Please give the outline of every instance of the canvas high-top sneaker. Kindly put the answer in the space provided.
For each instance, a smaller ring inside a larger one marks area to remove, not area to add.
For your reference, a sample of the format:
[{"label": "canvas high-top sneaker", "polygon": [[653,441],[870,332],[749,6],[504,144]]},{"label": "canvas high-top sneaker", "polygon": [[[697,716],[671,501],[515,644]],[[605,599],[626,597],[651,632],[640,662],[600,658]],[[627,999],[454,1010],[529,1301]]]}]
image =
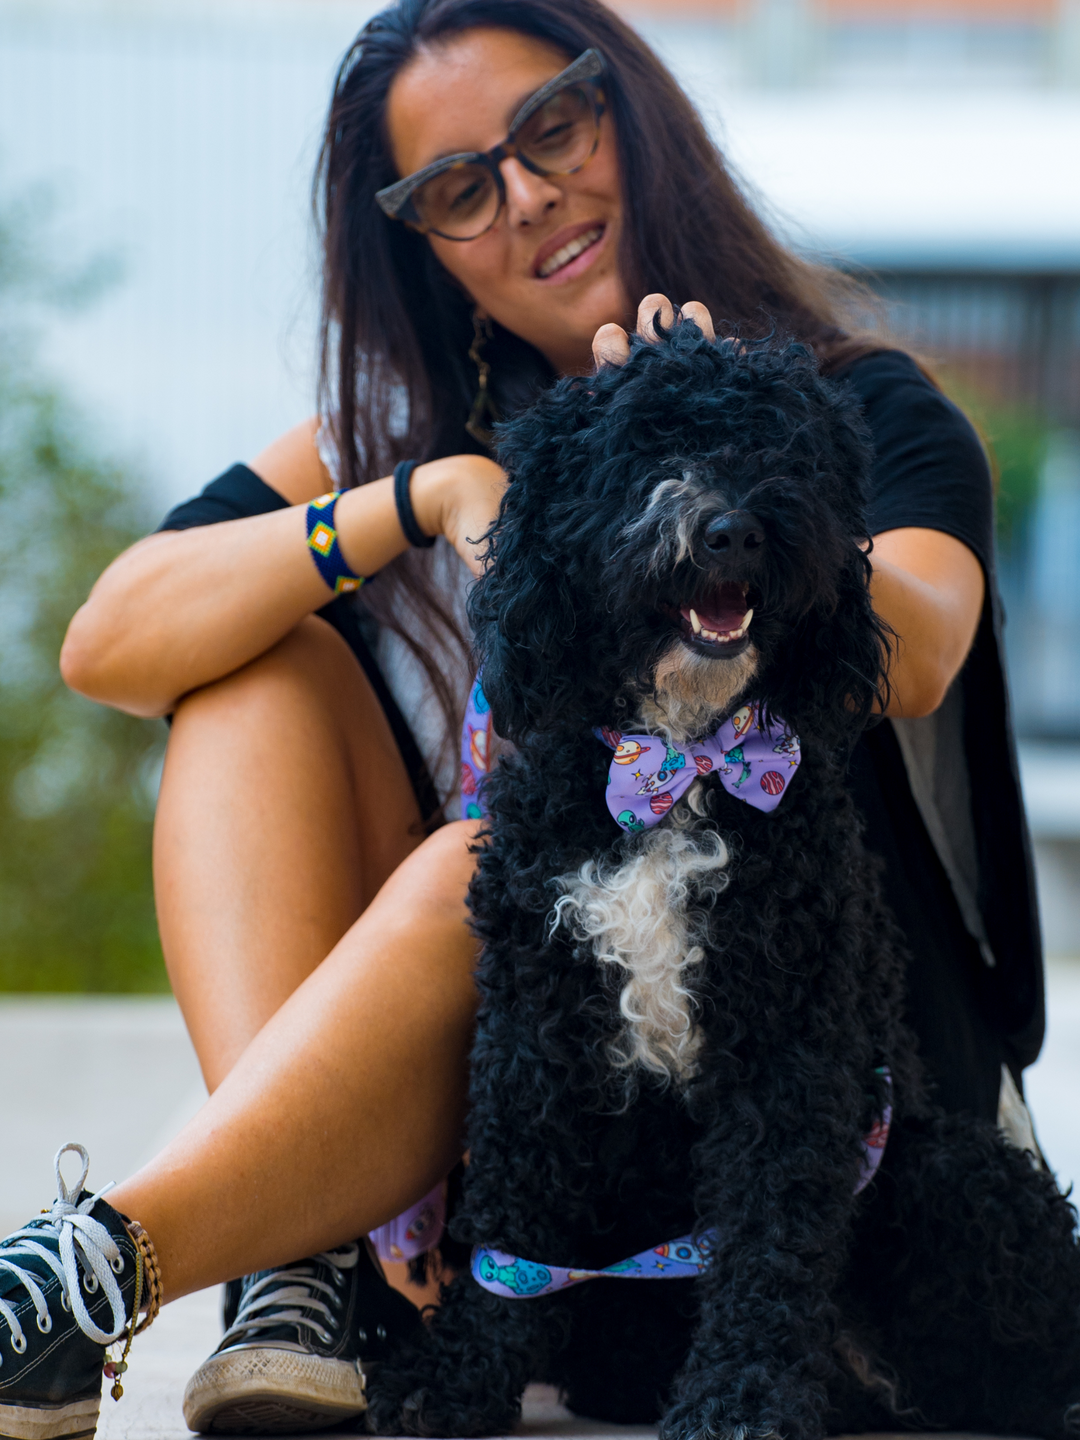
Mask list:
[{"label": "canvas high-top sneaker", "polygon": [[246,1276],[226,1287],[226,1332],[218,1348],[193,1375],[184,1394],[184,1417],[191,1430],[220,1433],[291,1434],[325,1428],[357,1416],[366,1408],[365,1375],[395,1340],[420,1327],[416,1307],[388,1285],[365,1240],[286,1265]]},{"label": "canvas high-top sneaker", "polygon": [[[57,1198],[49,1210],[0,1241],[0,1436],[7,1440],[75,1440],[95,1434],[108,1346],[126,1337],[132,1323],[137,1275],[143,1263],[124,1218],[98,1195],[83,1189],[90,1163],[85,1148],[69,1143],[56,1155]],[[68,1150],[80,1156],[83,1167],[76,1183],[69,1189],[60,1171],[60,1161]]]}]

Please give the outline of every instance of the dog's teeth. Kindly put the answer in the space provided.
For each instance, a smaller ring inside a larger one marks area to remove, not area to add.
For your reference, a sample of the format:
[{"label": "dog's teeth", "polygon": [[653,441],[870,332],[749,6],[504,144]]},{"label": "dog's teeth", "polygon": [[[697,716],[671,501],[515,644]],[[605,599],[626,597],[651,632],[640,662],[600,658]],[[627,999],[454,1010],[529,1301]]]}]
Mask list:
[{"label": "dog's teeth", "polygon": [[702,631],[701,623],[694,609],[690,607],[689,612],[689,617],[692,628],[695,634],[700,634]]},{"label": "dog's teeth", "polygon": [[741,627],[740,633],[745,634],[749,627],[754,615],[754,610],[751,608],[746,611]]},{"label": "dog's teeth", "polygon": [[715,641],[720,638],[717,632],[701,627],[699,634],[704,638],[711,641]]}]

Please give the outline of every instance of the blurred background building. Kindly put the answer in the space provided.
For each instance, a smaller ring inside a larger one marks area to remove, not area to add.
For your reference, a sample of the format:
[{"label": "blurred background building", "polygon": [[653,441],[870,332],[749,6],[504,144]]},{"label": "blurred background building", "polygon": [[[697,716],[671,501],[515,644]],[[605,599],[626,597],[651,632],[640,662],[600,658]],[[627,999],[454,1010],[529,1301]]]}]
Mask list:
[{"label": "blurred background building", "polygon": [[[757,205],[791,244],[859,273],[879,298],[880,312],[898,341],[916,348],[978,422],[995,456],[1009,656],[1050,952],[1080,957],[1080,0],[616,0],[617,7],[662,54],[693,97]],[[36,336],[36,366],[74,401],[82,441],[128,476],[128,528],[151,524],[170,505],[313,410],[317,265],[310,220],[310,182],[336,61],[375,6],[368,0],[0,0],[0,289],[11,266],[1,247],[16,234],[53,283],[24,286],[15,330]],[[10,767],[10,815],[29,828],[59,814],[80,773],[66,719],[62,738],[27,739]],[[148,989],[144,961],[121,983],[122,960],[70,973],[64,988]],[[1058,1010],[1080,1041],[1080,966],[1060,973]],[[161,738],[153,738],[125,774],[148,808]],[[0,957],[0,989],[42,988],[9,966]],[[0,691],[13,672],[0,644]],[[1080,1142],[1068,1172],[1080,1179]]]}]

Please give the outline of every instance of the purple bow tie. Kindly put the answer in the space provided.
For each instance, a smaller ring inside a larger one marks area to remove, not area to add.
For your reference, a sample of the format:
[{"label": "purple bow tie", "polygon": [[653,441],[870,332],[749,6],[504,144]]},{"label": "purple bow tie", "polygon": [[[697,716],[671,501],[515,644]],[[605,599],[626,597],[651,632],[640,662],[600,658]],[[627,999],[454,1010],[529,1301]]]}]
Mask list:
[{"label": "purple bow tie", "polygon": [[781,724],[775,729],[762,724],[755,705],[741,706],[711,737],[678,750],[659,737],[643,734],[625,734],[605,727],[595,733],[615,751],[610,767],[605,801],[614,819],[626,832],[640,831],[657,823],[698,777],[716,771],[725,789],[732,795],[767,813],[775,809],[801,757],[800,741]]}]

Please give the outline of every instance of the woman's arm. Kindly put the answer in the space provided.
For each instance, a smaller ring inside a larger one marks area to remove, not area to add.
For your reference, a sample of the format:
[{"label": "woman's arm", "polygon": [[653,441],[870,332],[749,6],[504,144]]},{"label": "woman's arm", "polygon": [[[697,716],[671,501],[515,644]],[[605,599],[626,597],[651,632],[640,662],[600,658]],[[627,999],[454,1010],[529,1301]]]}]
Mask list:
[{"label": "woman's arm", "polygon": [[[65,682],[90,698],[143,717],[167,714],[182,695],[234,671],[271,647],[300,621],[333,598],[307,551],[305,504],[330,487],[315,449],[313,420],[282,437],[253,462],[257,474],[292,503],[288,509],[229,522],[148,536],[112,562],[72,621],[59,660]],[[482,535],[496,510],[505,479],[499,467],[483,457],[467,455],[431,462],[413,472],[411,491],[416,519],[426,534],[445,534],[475,569],[476,559],[467,537]],[[392,477],[346,492],[336,506],[335,522],[343,555],[354,570],[370,577],[408,547],[397,519]]]},{"label": "woman's arm", "polygon": [[971,649],[981,613],[985,590],[985,580],[981,564],[966,544],[943,532],[924,528],[901,528],[875,536],[871,556],[872,570],[871,593],[875,611],[890,625],[897,637],[890,674],[891,695],[886,715],[911,718],[928,715],[937,709]]}]

